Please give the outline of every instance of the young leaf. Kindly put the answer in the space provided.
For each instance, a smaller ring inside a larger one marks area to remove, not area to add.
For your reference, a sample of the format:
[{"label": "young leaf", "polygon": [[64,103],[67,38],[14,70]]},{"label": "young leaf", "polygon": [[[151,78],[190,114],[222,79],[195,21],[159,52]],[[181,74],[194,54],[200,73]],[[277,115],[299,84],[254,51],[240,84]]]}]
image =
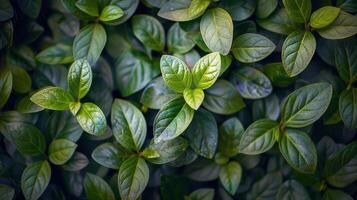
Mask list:
[{"label": "young leaf", "polygon": [[320,118],[324,113],[327,109],[331,100],[332,96],[332,87],[330,84],[322,82],[323,83],[318,83],[312,84],[299,88],[289,95],[287,97],[284,103],[282,113],[282,122],[288,127],[293,127],[297,128],[301,127],[305,127],[311,124]]},{"label": "young leaf", "polygon": [[26,167],[22,174],[21,179],[21,188],[24,195],[28,200],[35,200],[39,198],[45,190],[48,185],[49,182],[51,177],[51,168],[49,164],[46,160],[42,161],[36,162]]},{"label": "young leaf", "polygon": [[231,16],[228,12],[221,8],[215,8],[207,11],[202,18],[200,22],[200,31],[203,39],[208,48],[213,52],[218,52],[226,56],[229,52],[232,44],[233,36],[233,24]]},{"label": "young leaf", "polygon": [[121,199],[124,200],[135,200],[139,198],[139,197],[146,187],[149,180],[149,169],[146,163],[142,158],[136,157],[130,157],[120,166],[118,178],[118,185]]},{"label": "young leaf", "polygon": [[346,12],[342,11],[341,10],[338,16],[334,21],[333,23],[326,27],[321,29],[316,30],[322,37],[327,39],[334,40],[346,38],[350,37],[356,34],[357,34],[357,16],[355,16]]},{"label": "young leaf", "polygon": [[148,148],[152,150],[157,152],[159,155],[159,157],[152,158],[148,158],[147,160],[152,163],[157,164],[165,164],[175,160],[179,158],[186,150],[189,144],[188,145],[188,141],[181,137],[177,137],[174,139],[157,143],[151,141],[149,146]]},{"label": "young leaf", "polygon": [[243,98],[252,99],[258,99],[266,97],[271,94],[272,90],[272,86],[270,80],[260,71],[252,67],[244,67],[238,70],[237,70],[231,74],[231,76],[230,80],[236,88]]},{"label": "young leaf", "polygon": [[63,44],[57,44],[55,45],[54,45],[45,49],[38,54],[36,55],[36,59],[40,62],[48,64],[65,64],[73,62],[73,59],[72,46]]},{"label": "young leaf", "polygon": [[206,89],[210,87],[214,84],[218,77],[220,73],[221,67],[221,59],[219,53],[215,52],[216,53],[211,53],[199,59],[196,63],[193,68],[192,73],[193,84],[195,88]]},{"label": "young leaf", "polygon": [[76,60],[71,66],[68,73],[67,79],[70,91],[73,96],[79,99],[83,98],[88,92],[91,86],[92,82],[92,72],[91,67],[87,60],[81,59],[80,60]]},{"label": "young leaf", "polygon": [[232,161],[227,164],[223,166],[220,172],[219,179],[220,177],[220,181],[225,189],[232,195],[235,195],[236,192],[240,183],[242,175],[242,170],[241,166],[238,162]]},{"label": "young leaf", "polygon": [[88,200],[115,200],[115,196],[111,188],[105,180],[104,180],[100,177],[93,174],[87,173],[86,174],[84,180],[84,187]]},{"label": "young leaf", "polygon": [[351,128],[357,128],[357,88],[353,88],[349,90],[345,90],[341,93],[339,101],[339,111],[341,118],[343,121],[346,127]]},{"label": "young leaf", "polygon": [[49,159],[53,164],[58,165],[62,165],[66,163],[72,156],[74,152],[78,145],[73,142],[69,140],[63,139],[56,139],[58,140],[53,140],[49,146],[48,150],[49,158]]},{"label": "young leaf", "polygon": [[284,7],[285,7],[290,17],[295,21],[301,23],[305,23],[309,20],[311,12],[311,0],[283,0]]},{"label": "young leaf", "polygon": [[274,135],[277,130],[279,124],[275,121],[268,119],[262,119],[252,123],[246,130],[241,137],[240,143],[239,146],[239,152],[250,155],[255,155],[263,153],[267,151],[272,148],[275,143],[275,139]]},{"label": "young leaf", "polygon": [[93,151],[91,156],[97,163],[108,168],[115,169],[119,169],[120,166],[129,155],[120,147],[111,143],[105,143],[96,147]]},{"label": "young leaf", "polygon": [[275,50],[276,46],[273,42],[264,36],[259,34],[251,33],[246,33],[244,34],[239,36],[234,40],[232,48],[232,52],[235,58],[239,61],[245,63],[253,63],[262,60],[267,57]]},{"label": "young leaf", "polygon": [[177,92],[181,93],[183,92],[185,88],[190,88],[192,81],[192,76],[190,71],[187,66],[183,61],[176,57],[167,55],[163,55],[161,58],[160,63],[160,67],[163,79],[169,88]]},{"label": "young leaf", "polygon": [[75,37],[73,44],[73,55],[76,60],[81,59],[85,59],[92,65],[94,65],[97,61],[106,43],[107,37],[105,30],[102,25],[98,24],[90,24],[81,29],[79,34]]},{"label": "young leaf", "polygon": [[164,105],[160,110],[156,116],[154,122],[154,133],[155,143],[159,143],[159,142],[173,139],[177,137],[183,133],[192,121],[194,114],[194,110],[189,107],[185,102],[185,101],[181,96],[170,101]]},{"label": "young leaf", "polygon": [[98,136],[105,134],[107,127],[106,119],[103,113],[99,107],[92,103],[83,103],[81,107],[76,116],[78,122],[83,129],[85,131],[89,133],[90,134]]},{"label": "young leaf", "polygon": [[200,106],[202,103],[204,99],[204,93],[202,89],[192,89],[186,88],[183,93],[183,98],[184,96],[185,101],[192,109],[197,110]]},{"label": "young leaf", "polygon": [[111,115],[112,128],[113,134],[118,142],[125,148],[129,150],[136,151],[140,150],[144,142],[146,137],[147,127],[145,119],[143,115],[140,110],[130,103],[124,100],[119,99],[115,99],[112,106]]},{"label": "young leaf", "polygon": [[243,125],[241,123],[238,118],[234,117],[234,118],[227,119],[221,126],[219,130],[219,132],[218,151],[228,157],[232,157],[238,154],[239,150],[240,141],[244,131]]},{"label": "young leaf", "polygon": [[30,100],[36,104],[44,108],[54,110],[68,110],[69,108],[69,104],[74,101],[73,97],[66,91],[61,88],[57,87],[48,87],[43,89],[42,89],[31,96]]},{"label": "young leaf", "polygon": [[285,70],[287,74],[291,77],[297,76],[299,74],[308,66],[314,54],[316,47],[316,42],[315,38],[311,32],[307,31],[296,31],[288,35],[283,44],[282,51],[282,61]]},{"label": "young leaf", "polygon": [[2,108],[6,103],[11,93],[13,83],[13,79],[11,71],[7,69],[3,68],[1,69],[0,70],[0,108]]},{"label": "young leaf", "polygon": [[229,82],[225,80],[218,80],[212,87],[208,88],[205,92],[205,97],[203,102],[203,106],[207,109],[214,113],[225,115],[227,115],[235,113],[245,107],[245,104],[240,95],[233,85]]},{"label": "young leaf", "polygon": [[315,172],[317,164],[317,152],[315,146],[313,142],[307,134],[301,131],[294,129],[287,129],[282,135],[279,141],[279,147],[280,151],[285,159],[289,164],[293,168],[298,171],[302,173],[308,173],[310,174]]},{"label": "young leaf", "polygon": [[324,172],[323,176],[327,179],[328,183],[336,187],[342,188],[349,185],[357,180],[357,173],[356,175],[357,167],[357,142],[352,142],[336,153],[326,161]]},{"label": "young leaf", "polygon": [[309,194],[302,184],[301,186],[301,184],[297,181],[293,180],[287,180],[289,181],[285,181],[280,187],[277,194],[276,199],[279,200],[288,200],[286,199],[295,200],[302,199],[306,200],[310,200],[310,198]]},{"label": "young leaf", "polygon": [[104,8],[101,12],[99,19],[104,22],[111,21],[118,19],[124,15],[124,11],[119,7],[115,5],[109,5],[105,7]]},{"label": "young leaf", "polygon": [[132,18],[132,27],[134,35],[147,47],[154,50],[158,51],[162,51],[165,45],[165,34],[164,29],[161,23],[155,18],[151,16],[147,15],[137,15]]},{"label": "young leaf", "polygon": [[340,8],[336,7],[329,6],[325,6],[313,12],[310,19],[310,26],[313,28],[318,29],[323,28],[331,24],[338,16],[340,12]]},{"label": "young leaf", "polygon": [[204,157],[212,159],[216,150],[218,138],[218,134],[217,123],[213,115],[209,112],[203,109],[199,109],[195,114],[193,119],[190,125],[187,129],[185,135],[188,139],[191,147],[196,153]]}]

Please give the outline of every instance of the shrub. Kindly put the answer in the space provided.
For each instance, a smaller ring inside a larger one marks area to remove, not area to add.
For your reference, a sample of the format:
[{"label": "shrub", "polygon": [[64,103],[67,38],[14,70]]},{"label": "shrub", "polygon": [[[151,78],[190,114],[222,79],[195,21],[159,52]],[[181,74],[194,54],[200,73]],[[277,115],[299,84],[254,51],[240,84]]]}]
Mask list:
[{"label": "shrub", "polygon": [[0,199],[83,199],[104,200],[119,199],[128,200],[145,199],[182,200],[245,199],[249,200],[292,199],[357,199],[357,143],[356,139],[357,119],[357,0],[345,0],[330,1],[322,0],[68,0],[2,0],[0,4],[0,130],[1,134],[0,179]]}]

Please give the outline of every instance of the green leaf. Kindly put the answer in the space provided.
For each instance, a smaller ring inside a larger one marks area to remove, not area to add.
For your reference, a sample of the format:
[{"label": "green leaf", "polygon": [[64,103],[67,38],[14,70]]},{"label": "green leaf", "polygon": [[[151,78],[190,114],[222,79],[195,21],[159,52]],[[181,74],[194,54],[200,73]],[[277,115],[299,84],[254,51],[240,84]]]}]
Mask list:
[{"label": "green leaf", "polygon": [[334,154],[326,162],[324,170],[323,175],[327,180],[327,182],[333,186],[341,188],[345,187],[351,184],[357,180],[357,173],[356,175],[357,167],[357,142],[352,142],[346,146],[341,150]]},{"label": "green leaf", "polygon": [[118,142],[125,148],[129,150],[136,151],[140,150],[144,142],[146,137],[147,127],[145,119],[143,115],[140,110],[133,105],[127,101],[119,99],[115,99],[112,106],[111,115],[112,128],[113,134]]},{"label": "green leaf", "polygon": [[92,103],[83,103],[81,107],[76,116],[78,122],[83,129],[85,131],[90,134],[98,136],[105,134],[107,127],[106,119],[103,113],[99,107]]},{"label": "green leaf", "polygon": [[17,4],[22,12],[27,16],[34,19],[38,17],[41,9],[42,1],[43,0],[17,0]]},{"label": "green leaf", "polygon": [[204,93],[202,89],[192,89],[186,88],[183,93],[183,98],[184,96],[185,101],[192,109],[197,110],[200,106],[202,103],[204,99]]},{"label": "green leaf", "polygon": [[172,99],[177,97],[180,96],[180,95],[173,91],[167,86],[166,86],[164,81],[162,77],[160,76],[149,83],[143,91],[141,96],[140,103],[141,103],[149,108],[154,109],[160,109],[164,104]]},{"label": "green leaf", "polygon": [[105,180],[98,176],[90,173],[86,173],[84,180],[84,187],[88,200],[115,200],[115,196],[111,188]]},{"label": "green leaf", "polygon": [[283,0],[284,7],[285,7],[288,13],[290,18],[291,18],[295,21],[301,23],[305,23],[309,20],[311,12],[311,0]]},{"label": "green leaf", "polygon": [[75,116],[73,116],[70,112],[66,111],[64,112],[53,112],[50,116],[49,114],[48,119],[46,114],[46,126],[45,133],[49,133],[51,139],[65,139],[70,140],[73,142],[77,142],[80,138],[83,132],[82,128],[80,126],[76,120]]},{"label": "green leaf", "polygon": [[325,6],[321,8],[320,8],[312,13],[310,20],[310,26],[313,28],[318,29],[323,28],[329,25],[334,22],[334,21],[338,16],[340,12],[340,8],[335,7],[331,6]]},{"label": "green leaf", "polygon": [[357,88],[353,88],[349,90],[345,90],[341,93],[339,101],[339,111],[341,118],[344,123],[346,127],[353,129],[353,128],[357,128]]},{"label": "green leaf", "polygon": [[244,67],[237,70],[231,74],[231,76],[230,80],[232,83],[236,88],[243,98],[252,99],[258,99],[266,97],[271,94],[272,90],[272,86],[270,80],[260,71],[252,67]]},{"label": "green leaf", "polygon": [[210,5],[211,1],[212,0],[192,0],[188,8],[188,11],[189,15],[194,16],[198,16],[202,15],[208,6]]},{"label": "green leaf", "polygon": [[185,137],[187,137],[191,147],[196,153],[204,157],[212,159],[216,150],[218,138],[218,134],[217,123],[213,115],[209,112],[203,109],[199,109],[196,113],[190,125],[186,130]]},{"label": "green leaf", "polygon": [[235,193],[236,193],[241,180],[242,174],[242,169],[241,165],[238,162],[232,161],[227,164],[223,166],[220,172],[219,179],[223,186],[231,195],[235,195]]},{"label": "green leaf", "polygon": [[292,77],[296,76],[302,72],[309,64],[314,54],[316,47],[316,42],[315,38],[311,32],[307,31],[296,31],[288,35],[283,44],[282,51],[282,61],[285,70],[288,76]]},{"label": "green leaf", "polygon": [[334,21],[333,23],[326,27],[321,29],[318,29],[317,32],[324,38],[334,40],[346,38],[350,37],[356,34],[357,34],[357,16],[347,13],[341,10],[338,16]]},{"label": "green leaf", "polygon": [[278,2],[278,0],[258,0],[257,3],[257,7],[255,12],[257,17],[260,18],[266,18],[273,13],[273,11],[277,8]]},{"label": "green leaf", "polygon": [[27,200],[35,200],[39,198],[45,190],[48,185],[49,182],[51,177],[51,168],[47,160],[36,162],[26,167],[22,174],[21,179],[21,188],[23,193]]},{"label": "green leaf", "polygon": [[146,187],[148,183],[149,179],[149,169],[146,163],[142,158],[136,157],[132,157],[130,158],[129,158],[120,166],[118,178],[118,185],[121,199],[124,200],[135,200],[139,198],[139,197]]},{"label": "green leaf", "polygon": [[156,150],[148,148],[145,148],[142,152],[142,156],[147,159],[153,158],[157,158],[161,156],[160,155]]},{"label": "green leaf", "polygon": [[262,60],[267,57],[273,52],[276,47],[274,43],[264,36],[259,34],[251,33],[246,33],[242,35],[241,35],[235,39],[232,48],[232,52],[235,58],[239,61],[245,63],[251,63],[256,62]]},{"label": "green leaf", "polygon": [[225,80],[218,80],[214,85],[205,91],[205,98],[203,102],[203,106],[210,111],[218,114],[227,115],[235,113],[245,107],[245,104],[242,99],[240,95],[233,85],[229,82]]},{"label": "green leaf", "polygon": [[186,88],[190,88],[192,81],[192,76],[190,71],[185,63],[180,59],[176,57],[167,55],[163,55],[161,58],[160,63],[160,67],[162,75],[162,76],[167,86],[171,89],[177,92],[182,93]]},{"label": "green leaf", "polygon": [[199,59],[196,63],[193,68],[192,73],[193,84],[195,88],[206,89],[210,87],[214,84],[218,77],[220,73],[221,67],[221,59],[219,53],[215,52],[216,53],[211,53]]},{"label": "green leaf", "polygon": [[212,200],[214,199],[214,195],[215,193],[214,189],[208,188],[200,188],[202,189],[198,189],[190,193],[189,198],[189,200]]},{"label": "green leaf", "polygon": [[47,87],[43,89],[42,89],[31,96],[30,100],[36,104],[44,108],[54,110],[68,110],[69,108],[69,104],[74,101],[73,97],[66,91],[61,88],[57,87]]},{"label": "green leaf", "polygon": [[184,171],[187,176],[188,177],[193,180],[202,182],[207,181],[211,181],[215,180],[219,177],[220,169],[221,171],[221,166],[217,164],[212,160],[204,159],[200,160],[198,160],[193,163],[192,164],[187,166]]},{"label": "green leaf", "polygon": [[157,51],[161,51],[164,49],[165,43],[165,34],[164,29],[161,23],[155,18],[151,16],[147,15],[137,15],[132,18],[132,27],[134,35],[143,43],[143,45],[149,48]]},{"label": "green leaf", "polygon": [[[190,7],[192,1],[190,0],[171,0],[164,3],[161,7],[157,15],[165,19],[167,19],[173,21],[189,21],[199,17],[200,16],[204,13],[209,4],[205,1],[200,5]],[[190,9],[191,11],[195,8],[197,8],[194,13],[190,13]]]},{"label": "green leaf", "polygon": [[76,60],[81,59],[85,59],[92,65],[94,65],[97,61],[106,43],[107,37],[106,32],[102,25],[98,24],[89,24],[81,29],[79,34],[75,37],[73,44],[73,55]]},{"label": "green leaf", "polygon": [[187,105],[182,97],[177,98],[173,99],[165,104],[160,110],[157,114],[154,121],[154,133],[155,143],[159,143],[159,142],[173,139],[177,137],[183,133],[192,121],[194,114],[194,110]]},{"label": "green leaf", "polygon": [[48,150],[49,158],[49,159],[53,164],[58,165],[62,165],[66,163],[72,156],[74,152],[78,145],[73,142],[69,140],[63,139],[56,139],[58,140],[53,140],[49,146]]},{"label": "green leaf", "polygon": [[225,120],[219,129],[218,151],[228,157],[232,157],[238,154],[239,150],[240,141],[244,131],[243,125],[241,123],[238,118],[237,119],[236,117]]},{"label": "green leaf", "polygon": [[348,194],[340,190],[337,190],[328,188],[325,192],[322,198],[322,200],[334,200],[338,199],[349,200],[353,200],[353,197],[352,197]]},{"label": "green leaf", "polygon": [[337,0],[337,2],[336,2],[339,7],[343,10],[347,12],[348,12],[352,13],[357,11],[357,3],[353,0]]},{"label": "green leaf", "polygon": [[160,72],[158,68],[158,64],[152,62],[147,56],[140,52],[134,51],[130,51],[122,53],[118,59],[115,65],[115,75],[116,83],[122,95],[126,97],[135,93],[144,88],[153,78],[157,76]]},{"label": "green leaf", "polygon": [[31,124],[23,122],[11,122],[6,124],[6,127],[7,133],[4,133],[4,136],[14,142],[18,151],[23,154],[25,155],[29,155],[34,156],[42,154],[43,155],[46,147],[46,143],[45,139],[43,135],[38,128]]},{"label": "green leaf", "polygon": [[357,44],[357,40],[353,39],[355,40],[345,40],[341,41],[337,44],[336,45],[334,49],[334,58],[335,62],[334,65],[335,65],[339,75],[344,81],[350,84],[356,81],[357,81],[357,52],[355,51],[355,47]]},{"label": "green leaf", "polygon": [[101,12],[99,19],[104,22],[111,21],[118,19],[124,15],[124,11],[119,7],[115,5],[109,5],[105,7],[104,8]]},{"label": "green leaf", "polygon": [[265,152],[272,148],[275,143],[275,132],[277,131],[279,123],[275,121],[268,119],[262,119],[254,122],[247,128],[241,137],[240,143],[239,146],[239,152],[250,155],[257,155]]},{"label": "green leaf", "polygon": [[274,93],[266,98],[254,101],[252,107],[252,116],[254,121],[258,120],[259,119],[267,118],[272,120],[276,120],[279,118],[280,110],[280,105],[279,98]]},{"label": "green leaf", "polygon": [[13,79],[11,71],[7,69],[3,68],[1,69],[0,70],[0,108],[2,108],[6,103],[11,93],[13,83]]},{"label": "green leaf", "polygon": [[221,8],[215,8],[207,11],[202,18],[200,22],[200,31],[203,39],[208,48],[213,52],[218,52],[226,56],[229,52],[232,44],[233,36],[233,24],[231,16],[228,12]]},{"label": "green leaf", "polygon": [[286,9],[282,8],[277,10],[271,15],[271,16],[265,19],[257,19],[257,24],[263,28],[272,32],[280,34],[287,35],[296,30],[300,30],[300,25],[291,20],[286,11]]},{"label": "green leaf", "polygon": [[254,183],[247,195],[247,200],[267,199],[276,199],[276,194],[278,191],[279,187],[282,183],[283,179],[282,174],[279,172],[273,172],[275,173],[271,173],[267,174],[262,178],[258,181]]},{"label": "green leaf", "polygon": [[272,63],[266,64],[263,68],[263,70],[265,74],[271,81],[274,86],[281,87],[286,87],[290,85],[294,82],[295,78],[290,77],[285,71],[283,64],[280,62],[275,62],[277,63]]},{"label": "green leaf", "polygon": [[283,107],[282,112],[282,122],[288,127],[295,127],[293,128],[305,127],[313,123],[321,117],[327,109],[331,100],[332,96],[332,86],[327,83],[322,82],[308,85],[300,88],[296,90],[286,97]]},{"label": "green leaf", "polygon": [[297,200],[299,199],[310,200],[310,198],[309,194],[302,184],[301,186],[301,184],[297,181],[293,180],[287,180],[281,185],[278,191],[276,198],[278,200]]},{"label": "green leaf", "polygon": [[119,169],[120,166],[129,155],[128,154],[124,149],[117,145],[115,145],[111,143],[105,143],[96,147],[93,151],[91,155],[94,160],[99,164],[108,168],[115,169]]},{"label": "green leaf", "polygon": [[75,117],[76,115],[80,109],[81,107],[81,103],[79,102],[73,102],[69,104],[69,108],[71,112]]},{"label": "green leaf", "polygon": [[5,200],[12,200],[15,194],[15,189],[4,184],[0,184],[0,199]]},{"label": "green leaf", "polygon": [[[123,23],[129,19],[134,13],[136,11],[140,1],[138,0],[122,0],[120,1],[112,1],[112,5],[115,5],[119,7],[124,11],[124,15],[121,17],[115,20],[106,22],[107,24],[114,25],[118,25]],[[104,2],[106,1],[101,1]]]},{"label": "green leaf", "polygon": [[80,171],[81,170],[87,166],[88,166],[89,162],[88,158],[83,154],[79,152],[75,152],[71,158],[71,159],[68,160],[66,164],[62,165],[61,168],[67,171],[74,172]]},{"label": "green leaf", "polygon": [[179,23],[174,23],[170,28],[168,32],[167,38],[167,42],[168,50],[171,52],[181,54],[185,53],[191,50],[195,45],[195,44],[192,37],[189,33],[184,31],[180,26]]},{"label": "green leaf", "polygon": [[97,1],[89,0],[78,0],[75,4],[77,8],[78,8],[85,13],[91,16],[99,16],[99,10],[98,6]]},{"label": "green leaf", "polygon": [[68,83],[71,94],[75,97],[79,99],[83,98],[88,92],[91,86],[92,82],[92,72],[91,67],[87,60],[81,59],[80,60],[76,60],[70,67],[67,78]]},{"label": "green leaf", "polygon": [[49,47],[43,50],[38,54],[36,56],[36,60],[38,60],[40,62],[47,64],[65,64],[73,62],[73,59],[72,46],[63,44],[56,44],[54,45]]},{"label": "green leaf", "polygon": [[22,67],[17,66],[15,65],[11,65],[10,67],[12,74],[13,79],[12,84],[13,90],[19,93],[26,93],[30,91],[31,89],[32,81],[30,76],[26,70]]},{"label": "green leaf", "polygon": [[159,142],[160,143],[156,143],[152,140],[148,148],[153,150],[157,152],[160,156],[155,158],[151,158],[147,159],[149,162],[156,164],[165,164],[175,160],[179,158],[185,152],[188,147],[188,141],[181,137],[175,137],[177,138],[171,140]]},{"label": "green leaf", "polygon": [[293,168],[298,171],[302,173],[306,173],[310,174],[315,172],[317,164],[317,152],[315,146],[313,142],[307,134],[301,131],[294,129],[287,129],[282,135],[279,141],[279,147],[280,151],[285,159],[289,164]]}]

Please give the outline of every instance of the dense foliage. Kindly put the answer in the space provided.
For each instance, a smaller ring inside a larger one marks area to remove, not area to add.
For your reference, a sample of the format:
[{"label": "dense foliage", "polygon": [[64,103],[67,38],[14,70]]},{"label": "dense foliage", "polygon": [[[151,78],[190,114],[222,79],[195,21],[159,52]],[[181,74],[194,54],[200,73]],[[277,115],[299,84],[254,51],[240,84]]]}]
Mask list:
[{"label": "dense foliage", "polygon": [[0,190],[0,199],[51,199],[128,200],[145,199],[182,200],[245,199],[249,200],[298,199],[348,200],[357,199],[357,16],[357,0],[104,0],[0,0]]}]

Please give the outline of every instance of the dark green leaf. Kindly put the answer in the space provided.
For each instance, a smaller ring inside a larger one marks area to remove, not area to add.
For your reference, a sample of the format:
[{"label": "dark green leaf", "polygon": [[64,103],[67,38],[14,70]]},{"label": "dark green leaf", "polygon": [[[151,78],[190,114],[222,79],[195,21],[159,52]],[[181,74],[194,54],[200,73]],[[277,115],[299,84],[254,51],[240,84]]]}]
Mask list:
[{"label": "dark green leaf", "polygon": [[13,79],[11,71],[7,69],[0,69],[0,108],[2,108],[6,103],[11,93],[13,83]]},{"label": "dark green leaf", "polygon": [[113,134],[118,142],[125,148],[129,150],[138,151],[140,150],[144,142],[146,137],[147,127],[145,119],[143,115],[140,110],[130,103],[124,100],[119,99],[115,99],[115,100],[112,106],[111,115],[111,120],[112,124]]},{"label": "dark green leaf", "polygon": [[314,173],[316,169],[317,163],[317,152],[315,146],[313,142],[307,134],[301,131],[293,129],[287,129],[282,135],[279,141],[279,148],[283,156],[288,163],[292,167],[296,170],[302,173]]},{"label": "dark green leaf", "polygon": [[23,13],[27,16],[31,18],[37,18],[40,12],[41,8],[42,0],[17,0],[18,5]]},{"label": "dark green leaf", "polygon": [[280,187],[277,194],[276,199],[279,200],[300,200],[298,199],[310,200],[310,197],[307,191],[304,187],[303,185],[302,185],[298,182],[294,180],[287,180],[289,181],[285,181]]},{"label": "dark green leaf", "polygon": [[322,198],[322,200],[334,200],[338,199],[349,200],[353,200],[353,197],[352,197],[348,194],[340,190],[331,189],[327,189],[324,194]]},{"label": "dark green leaf", "polygon": [[45,49],[38,54],[36,55],[36,59],[40,62],[48,64],[64,64],[73,62],[73,59],[72,46],[63,44],[56,44]]},{"label": "dark green leaf", "polygon": [[32,82],[31,78],[27,71],[23,68],[15,65],[12,65],[10,66],[11,70],[13,79],[12,84],[13,90],[19,93],[26,93],[30,91]]},{"label": "dark green leaf", "polygon": [[190,125],[187,129],[184,135],[188,138],[191,148],[198,154],[204,157],[209,158],[213,158],[216,150],[218,138],[218,133],[217,124],[215,119],[213,115],[209,112],[203,109],[199,109],[196,113]]},{"label": "dark green leaf", "polygon": [[128,153],[126,152],[120,147],[111,143],[105,143],[96,147],[93,151],[91,156],[97,163],[106,167],[114,169],[119,169],[120,166],[128,156]]},{"label": "dark green leaf", "polygon": [[197,190],[196,190],[190,193],[189,198],[189,200],[213,200],[214,198],[214,193],[215,193],[214,189],[206,188],[202,188]]},{"label": "dark green leaf", "polygon": [[334,57],[335,63],[334,63],[337,69],[339,75],[343,80],[349,84],[354,83],[357,79],[357,53],[355,50],[355,48],[357,44],[357,40],[345,40],[340,42],[339,42],[334,49]]},{"label": "dark green leaf", "polygon": [[89,160],[88,159],[84,154],[77,152],[75,152],[71,158],[71,159],[67,161],[67,163],[61,166],[64,170],[69,171],[74,171],[72,172],[78,171],[84,168],[89,164]]},{"label": "dark green leaf", "polygon": [[218,151],[226,156],[231,157],[236,155],[239,151],[239,146],[241,138],[244,132],[244,129],[241,123],[238,118],[231,118],[227,120],[220,126],[219,132]]},{"label": "dark green leaf", "polygon": [[45,160],[46,161],[42,161],[36,162],[26,167],[22,174],[21,179],[21,188],[24,195],[28,200],[35,200],[39,198],[48,186],[51,176],[51,168],[48,162]]},{"label": "dark green leaf", "polygon": [[130,158],[129,158],[120,166],[118,178],[118,185],[121,198],[121,199],[126,200],[134,200],[138,199],[141,194],[144,190],[149,180],[149,169],[146,163],[142,158],[136,157],[132,157]]},{"label": "dark green leaf", "polygon": [[3,21],[9,20],[8,19],[12,18],[14,13],[13,8],[9,0],[3,0],[1,4],[0,5],[0,19],[1,23]]},{"label": "dark green leaf", "polygon": [[226,1],[221,1],[221,6],[229,12],[229,13],[232,17],[234,21],[242,21],[248,18],[254,13],[256,6],[256,1],[246,0],[224,0]]},{"label": "dark green leaf", "polygon": [[357,128],[357,88],[353,88],[349,90],[345,90],[341,93],[339,101],[339,111],[341,118],[343,121],[346,127],[353,128]]},{"label": "dark green leaf", "polygon": [[283,0],[283,3],[288,13],[290,18],[291,18],[295,21],[300,23],[304,23],[308,22],[311,12],[311,0]]},{"label": "dark green leaf", "polygon": [[275,143],[275,132],[278,131],[278,122],[268,119],[262,119],[252,123],[245,131],[241,137],[240,143],[239,146],[239,152],[250,155],[255,155],[263,153],[267,151],[272,148]]},{"label": "dark green leaf", "polygon": [[12,200],[15,194],[15,190],[11,187],[8,186],[4,184],[0,184],[0,199],[5,200]]},{"label": "dark green leaf", "polygon": [[285,71],[283,64],[280,62],[278,63],[272,63],[266,64],[263,68],[263,70],[266,75],[271,81],[274,86],[281,87],[286,87],[290,85],[294,82],[295,79],[290,77],[289,76]]},{"label": "dark green leaf", "polygon": [[279,116],[280,110],[280,105],[279,98],[274,94],[266,98],[254,101],[253,103],[252,110],[253,119],[256,120],[266,118],[273,120],[277,120]]},{"label": "dark green leaf", "polygon": [[189,51],[193,48],[195,44],[191,36],[186,32],[182,29],[178,23],[174,23],[170,28],[168,32],[167,38],[167,42],[168,50],[171,52],[180,54],[185,53]]},{"label": "dark green leaf", "polygon": [[253,184],[253,185],[247,195],[247,200],[257,200],[255,199],[271,200],[276,199],[276,195],[281,184],[282,184],[283,178],[280,172],[273,172],[275,173],[270,173],[266,175],[261,179]]},{"label": "dark green leaf", "polygon": [[242,175],[242,169],[239,163],[237,162],[232,161],[222,167],[222,168],[219,175],[220,181],[225,189],[232,195],[234,195],[236,192],[240,183]]},{"label": "dark green leaf", "polygon": [[84,187],[88,200],[115,200],[115,197],[113,192],[107,182],[100,177],[93,174],[88,173],[85,175],[84,182]]},{"label": "dark green leaf", "polygon": [[89,0],[78,0],[75,4],[77,8],[78,8],[85,13],[91,16],[99,16],[99,10],[97,1]]},{"label": "dark green leaf", "polygon": [[270,14],[274,13],[273,12],[276,8],[278,4],[278,0],[258,0],[257,2],[256,15],[259,18],[267,18]]}]

